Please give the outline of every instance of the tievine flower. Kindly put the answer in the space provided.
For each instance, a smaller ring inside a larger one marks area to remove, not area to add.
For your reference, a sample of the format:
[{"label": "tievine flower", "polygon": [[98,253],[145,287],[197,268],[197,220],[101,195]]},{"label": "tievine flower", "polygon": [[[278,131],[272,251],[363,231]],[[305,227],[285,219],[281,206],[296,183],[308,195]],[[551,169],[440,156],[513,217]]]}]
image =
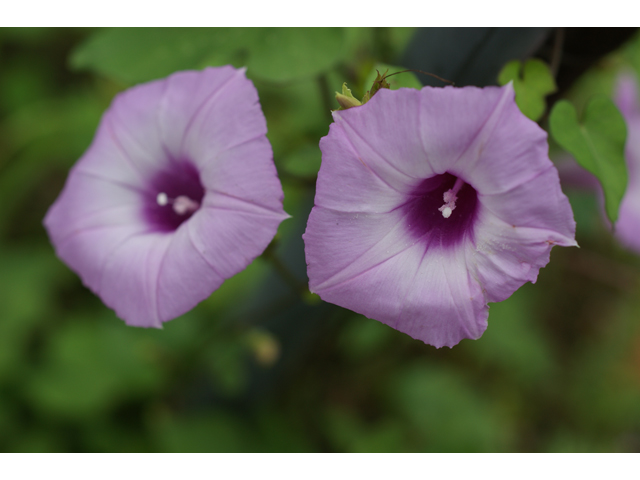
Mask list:
[{"label": "tievine flower", "polygon": [[620,206],[619,217],[615,227],[615,235],[626,246],[640,253],[640,101],[638,83],[635,77],[631,73],[621,75],[618,79],[615,95],[615,102],[625,119],[627,126],[627,139],[625,149],[625,156],[628,173],[628,185]]},{"label": "tievine flower", "polygon": [[92,145],[72,169],[62,193],[47,213],[44,223],[57,253],[105,303],[130,325],[155,327],[188,311],[218,288],[224,280],[241,271],[266,248],[286,214],[282,207],[283,192],[273,163],[271,146],[266,137],[266,124],[255,87],[242,70],[223,67],[175,73],[167,78],[136,86],[118,95],[103,116]]},{"label": "tievine flower", "polygon": [[321,140],[322,159],[314,205],[304,237],[310,289],[324,300],[354,310],[437,347],[454,345],[464,338],[478,339],[487,327],[488,302],[503,301],[527,281],[535,282],[540,268],[547,264],[553,245],[576,246],[573,213],[560,187],[557,171],[549,159],[546,133],[521,113],[515,103],[512,84],[502,87],[437,88],[382,90],[365,105],[335,112],[329,134]]}]

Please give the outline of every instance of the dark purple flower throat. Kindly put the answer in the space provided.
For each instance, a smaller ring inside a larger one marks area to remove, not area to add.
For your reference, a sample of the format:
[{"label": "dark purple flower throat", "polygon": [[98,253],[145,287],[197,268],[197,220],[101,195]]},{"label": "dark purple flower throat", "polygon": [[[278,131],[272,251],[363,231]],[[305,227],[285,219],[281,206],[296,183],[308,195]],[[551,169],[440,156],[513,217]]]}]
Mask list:
[{"label": "dark purple flower throat", "polygon": [[200,207],[205,191],[201,183],[197,169],[189,161],[174,161],[169,168],[161,171],[154,176],[145,195],[144,215],[147,221],[156,231],[167,232],[173,232]]},{"label": "dark purple flower throat", "polygon": [[428,244],[434,243],[446,247],[453,247],[467,236],[473,237],[473,227],[476,216],[478,199],[476,190],[469,184],[449,173],[445,173],[423,180],[413,191],[409,200],[402,207],[406,213],[406,220],[412,235]]}]

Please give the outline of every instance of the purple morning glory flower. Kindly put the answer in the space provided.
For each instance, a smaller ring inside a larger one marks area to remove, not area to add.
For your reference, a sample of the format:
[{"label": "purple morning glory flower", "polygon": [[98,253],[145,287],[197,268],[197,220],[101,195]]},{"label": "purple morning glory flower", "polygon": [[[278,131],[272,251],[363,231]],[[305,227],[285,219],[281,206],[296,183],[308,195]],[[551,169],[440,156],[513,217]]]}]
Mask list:
[{"label": "purple morning glory flower", "polygon": [[618,221],[615,226],[615,235],[623,244],[640,253],[640,99],[638,95],[638,84],[636,78],[631,74],[623,74],[618,79],[615,96],[615,102],[625,119],[627,126],[627,140],[625,148],[625,156],[628,173],[628,186],[620,206]]},{"label": "purple morning glory flower", "polygon": [[546,133],[521,113],[515,103],[511,84],[501,88],[437,88],[381,90],[366,105],[332,113],[335,121],[321,142],[322,164],[318,177],[315,201],[304,236],[310,288],[324,300],[354,310],[437,347],[454,345],[464,338],[478,339],[487,327],[488,303],[502,301],[527,281],[535,282],[539,269],[547,264],[553,245],[576,246],[574,218],[568,200],[561,191],[557,171],[549,159]]},{"label": "purple morning glory flower", "polygon": [[85,284],[131,326],[155,327],[188,311],[218,288],[224,280],[241,271],[266,248],[286,214],[282,207],[283,193],[272,158],[272,149],[265,135],[267,130],[256,89],[242,70],[226,67],[178,72],[164,79],[136,86],[118,95],[103,116],[92,145],[72,169],[62,192],[46,215],[44,223],[58,256],[77,272]]}]

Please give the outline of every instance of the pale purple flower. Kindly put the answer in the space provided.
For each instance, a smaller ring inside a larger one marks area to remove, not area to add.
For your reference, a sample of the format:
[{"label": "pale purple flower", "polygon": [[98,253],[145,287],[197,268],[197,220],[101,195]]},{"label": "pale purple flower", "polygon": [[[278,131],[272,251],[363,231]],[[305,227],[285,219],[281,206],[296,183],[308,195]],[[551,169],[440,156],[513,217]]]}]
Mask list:
[{"label": "pale purple flower", "polygon": [[286,214],[282,207],[283,192],[273,163],[271,146],[265,135],[267,130],[256,89],[241,70],[228,66],[197,71],[178,72],[164,79],[136,86],[118,95],[103,116],[92,144],[70,173],[62,193],[47,213],[44,223],[57,253],[105,303],[130,325],[155,327],[188,311],[218,288],[224,280],[241,271],[266,248]]},{"label": "pale purple flower", "polygon": [[546,133],[521,113],[515,103],[512,84],[502,87],[437,88],[381,90],[366,105],[335,112],[329,134],[321,140],[322,166],[319,173],[315,201],[304,236],[310,288],[324,300],[354,310],[437,347],[454,345],[464,338],[478,339],[487,327],[488,302],[503,301],[527,281],[536,281],[539,269],[548,263],[552,245],[574,246],[575,224],[569,202],[561,191],[557,171],[549,159]]},{"label": "pale purple flower", "polygon": [[627,139],[625,149],[625,156],[628,173],[628,182],[626,191],[620,206],[618,221],[615,225],[615,235],[623,244],[640,253],[640,102],[637,79],[631,74],[627,73],[620,76],[618,80],[615,95],[615,102],[625,119],[627,126]]}]

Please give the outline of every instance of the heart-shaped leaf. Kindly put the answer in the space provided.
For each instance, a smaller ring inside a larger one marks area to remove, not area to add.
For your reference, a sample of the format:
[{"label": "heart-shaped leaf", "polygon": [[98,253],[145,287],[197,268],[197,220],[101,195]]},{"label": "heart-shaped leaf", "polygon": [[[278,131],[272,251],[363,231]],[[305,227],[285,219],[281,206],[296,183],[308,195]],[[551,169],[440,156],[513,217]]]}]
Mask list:
[{"label": "heart-shaped leaf", "polygon": [[539,59],[530,59],[524,65],[524,69],[520,60],[515,60],[510,62],[505,65],[498,76],[498,81],[500,85],[504,85],[513,80],[514,89],[516,93],[516,102],[521,111],[531,120],[538,121],[542,116],[546,108],[545,97],[551,93],[555,92],[557,88],[553,77],[547,65]]},{"label": "heart-shaped leaf", "polygon": [[578,163],[598,178],[604,191],[606,213],[612,223],[617,220],[619,207],[625,192],[628,178],[624,154],[627,131],[624,118],[611,100],[603,96],[594,98],[587,104],[582,123],[579,123],[576,111],[572,104],[564,99],[554,105],[549,119],[551,132],[556,141],[566,150],[572,154]]}]

